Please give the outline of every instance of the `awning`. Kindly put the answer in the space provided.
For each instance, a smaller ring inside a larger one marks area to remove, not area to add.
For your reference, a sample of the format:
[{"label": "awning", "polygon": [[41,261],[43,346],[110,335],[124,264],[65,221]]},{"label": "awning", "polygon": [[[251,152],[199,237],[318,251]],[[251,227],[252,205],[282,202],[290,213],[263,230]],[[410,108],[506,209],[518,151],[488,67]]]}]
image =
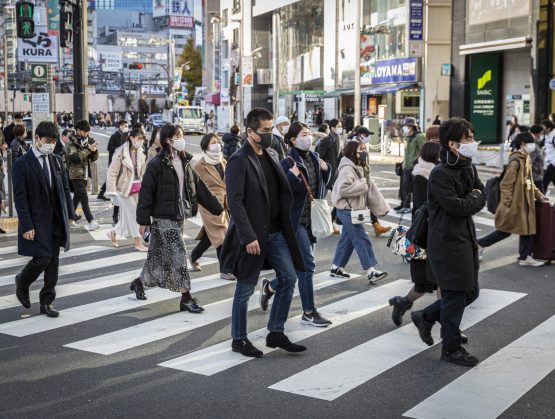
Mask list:
[{"label": "awning", "polygon": [[210,105],[216,105],[216,106],[220,105],[220,92],[218,92],[216,93],[208,94],[204,96],[205,103]]},{"label": "awning", "polygon": [[396,93],[397,91],[417,86],[419,84],[412,82],[408,83],[402,83],[382,85],[377,85],[366,88],[361,90],[361,95],[380,95],[390,93]]},{"label": "awning", "polygon": [[487,52],[495,52],[503,50],[520,49],[530,47],[532,44],[532,39],[529,37],[518,37],[506,39],[478,43],[461,45],[459,48],[459,54],[462,55],[475,54]]},{"label": "awning", "polygon": [[328,98],[338,97],[344,95],[353,95],[354,93],[354,89],[343,88],[341,89],[337,89],[333,91],[327,93],[323,95],[323,97]]}]

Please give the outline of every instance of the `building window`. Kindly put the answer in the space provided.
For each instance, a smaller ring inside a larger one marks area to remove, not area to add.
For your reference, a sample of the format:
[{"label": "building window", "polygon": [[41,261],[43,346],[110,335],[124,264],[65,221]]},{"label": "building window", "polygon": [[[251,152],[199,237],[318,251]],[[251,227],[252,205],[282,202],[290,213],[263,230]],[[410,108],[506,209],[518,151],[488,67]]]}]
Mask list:
[{"label": "building window", "polygon": [[222,24],[224,27],[228,25],[228,9],[223,9],[222,12],[221,18],[222,20]]},{"label": "building window", "polygon": [[240,29],[236,28],[234,30],[233,28],[232,43],[232,49],[234,49],[238,48],[239,44],[239,30]]},{"label": "building window", "polygon": [[233,14],[238,13],[241,11],[241,0],[233,0],[233,5],[232,12]]}]

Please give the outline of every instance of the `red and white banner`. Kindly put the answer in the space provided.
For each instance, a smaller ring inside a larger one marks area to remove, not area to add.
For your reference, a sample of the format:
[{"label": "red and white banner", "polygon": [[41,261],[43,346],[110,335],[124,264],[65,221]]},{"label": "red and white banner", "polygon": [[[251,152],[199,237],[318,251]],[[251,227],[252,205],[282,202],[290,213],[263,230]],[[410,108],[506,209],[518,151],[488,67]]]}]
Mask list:
[{"label": "red and white banner", "polygon": [[173,28],[186,29],[194,29],[195,25],[194,17],[192,16],[169,16],[169,27]]}]

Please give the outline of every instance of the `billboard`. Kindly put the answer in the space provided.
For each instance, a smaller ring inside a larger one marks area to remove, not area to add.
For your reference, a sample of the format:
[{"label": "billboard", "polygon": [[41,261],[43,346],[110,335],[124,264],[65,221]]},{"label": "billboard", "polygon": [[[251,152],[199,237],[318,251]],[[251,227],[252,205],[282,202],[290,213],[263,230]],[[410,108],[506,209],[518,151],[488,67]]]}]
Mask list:
[{"label": "billboard", "polygon": [[102,71],[107,72],[118,72],[123,69],[123,65],[122,52],[101,52],[101,57]]},{"label": "billboard", "polygon": [[168,23],[170,28],[187,29],[194,29],[195,25],[194,17],[190,16],[178,16],[170,15],[169,17],[169,21]]},{"label": "billboard", "polygon": [[46,26],[36,26],[34,37],[29,39],[24,39],[18,38],[18,45],[17,49],[19,62],[42,63],[58,63],[58,54],[59,50],[58,37],[49,35]]},{"label": "billboard", "polygon": [[153,17],[174,16],[194,16],[194,0],[153,0]]},{"label": "billboard", "polygon": [[530,0],[505,0],[501,1],[497,0],[468,0],[468,21],[469,25],[475,25],[489,23],[491,22],[529,15],[530,11]]},{"label": "billboard", "polygon": [[48,33],[49,35],[58,36],[60,35],[60,9],[59,0],[47,0],[47,11]]},{"label": "billboard", "polygon": [[377,60],[361,67],[361,84],[380,84],[406,82],[417,82],[419,79],[419,62],[417,58],[413,57],[407,58],[400,58],[384,60]]}]

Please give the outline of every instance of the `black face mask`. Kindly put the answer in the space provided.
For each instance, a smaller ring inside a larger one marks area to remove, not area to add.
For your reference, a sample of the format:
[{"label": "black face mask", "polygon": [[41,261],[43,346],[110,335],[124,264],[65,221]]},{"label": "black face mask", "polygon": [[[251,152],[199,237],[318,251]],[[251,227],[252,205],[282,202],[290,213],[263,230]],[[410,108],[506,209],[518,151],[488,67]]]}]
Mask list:
[{"label": "black face mask", "polygon": [[363,151],[364,152],[359,152],[359,164],[363,164],[366,163],[367,159],[367,152]]},{"label": "black face mask", "polygon": [[272,133],[255,133],[262,139],[259,141],[257,141],[257,145],[258,144],[264,149],[266,149],[271,145]]}]

